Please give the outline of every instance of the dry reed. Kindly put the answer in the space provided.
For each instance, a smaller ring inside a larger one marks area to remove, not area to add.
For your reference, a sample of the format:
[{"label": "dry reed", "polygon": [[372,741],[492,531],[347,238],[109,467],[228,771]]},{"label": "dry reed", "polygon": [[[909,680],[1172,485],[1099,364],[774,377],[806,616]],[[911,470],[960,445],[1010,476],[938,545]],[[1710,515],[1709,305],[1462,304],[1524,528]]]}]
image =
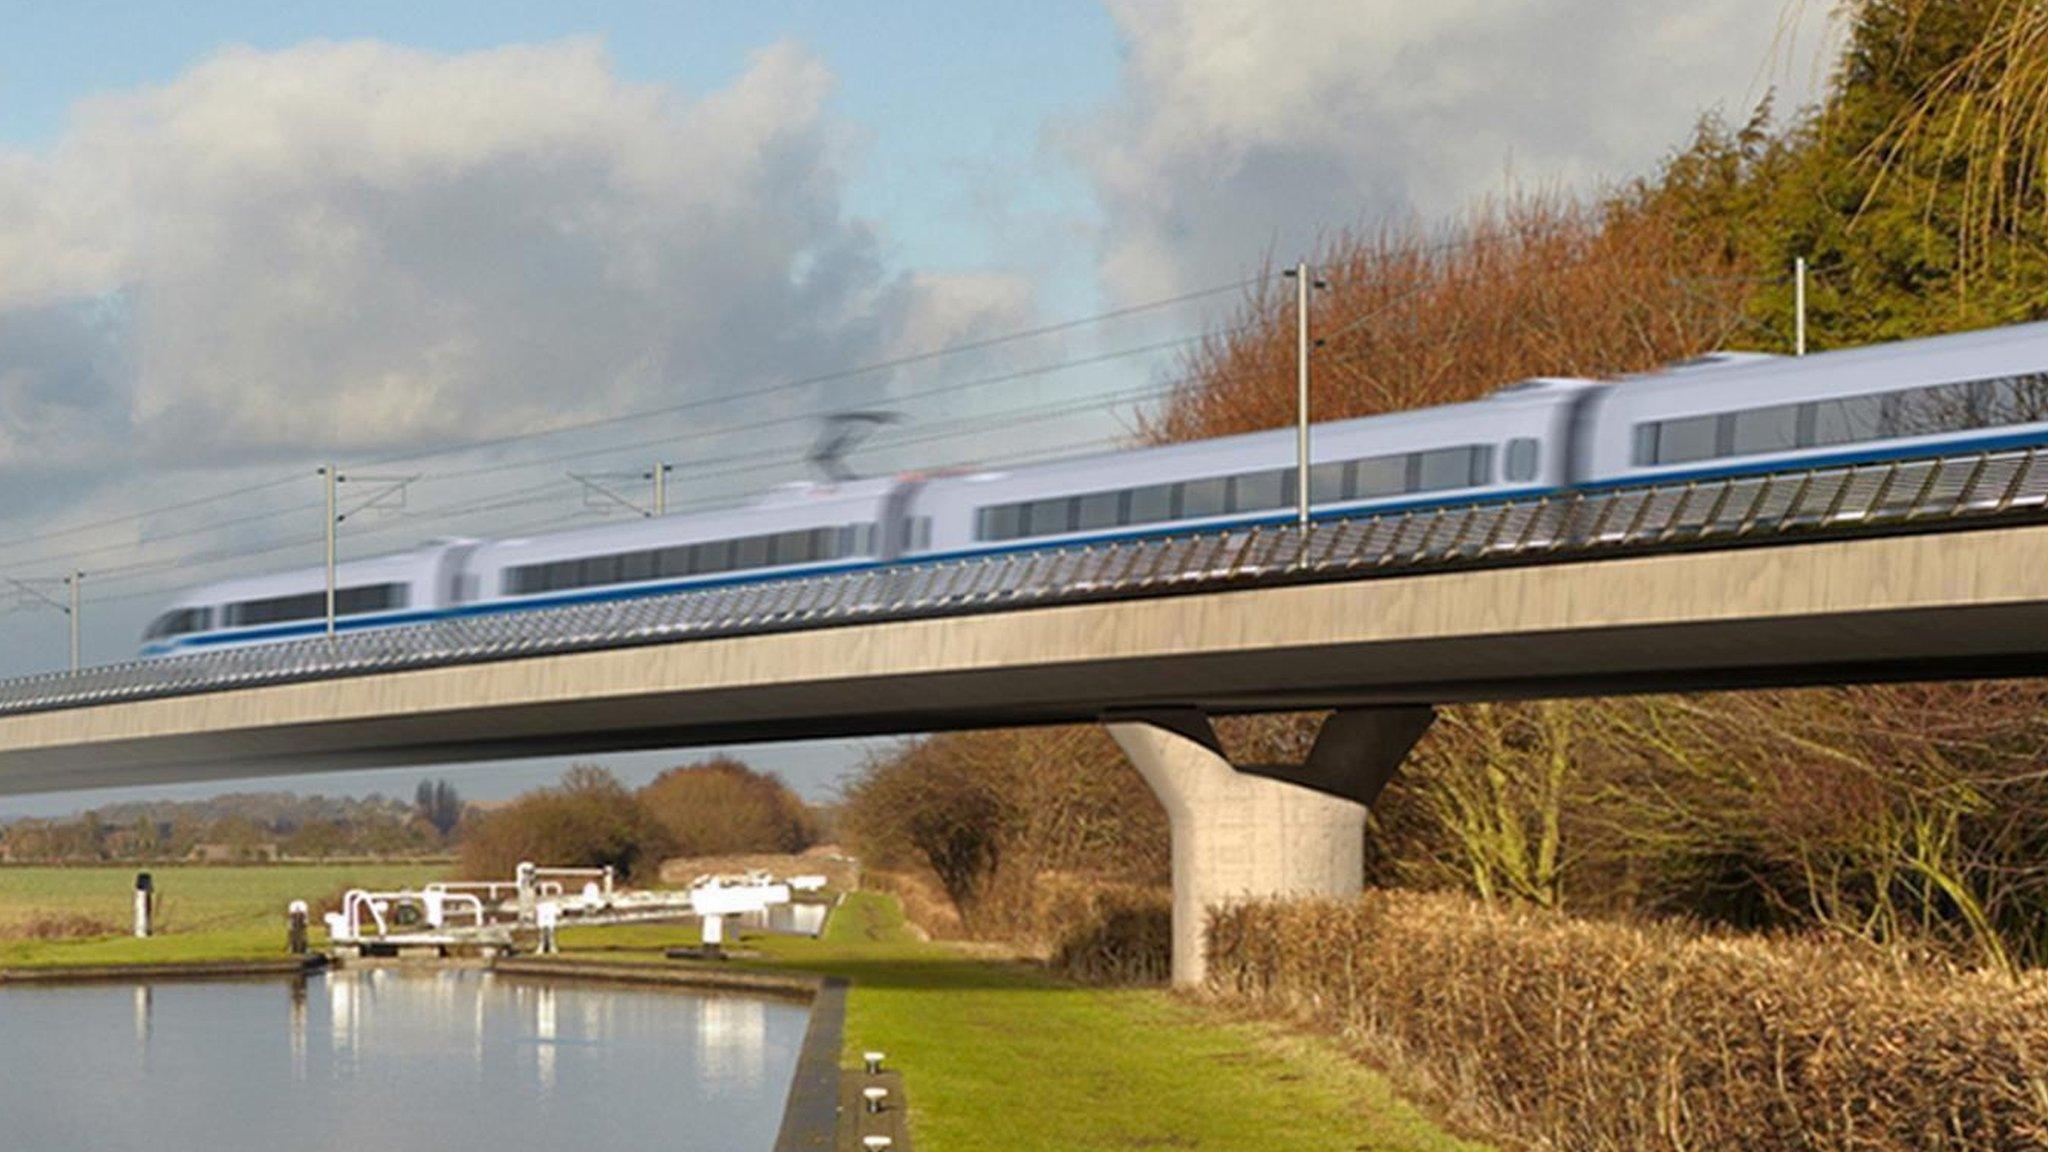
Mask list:
[{"label": "dry reed", "polygon": [[124,926],[95,916],[72,912],[42,912],[17,922],[0,922],[0,939],[52,941],[86,939],[120,934],[126,930]]}]

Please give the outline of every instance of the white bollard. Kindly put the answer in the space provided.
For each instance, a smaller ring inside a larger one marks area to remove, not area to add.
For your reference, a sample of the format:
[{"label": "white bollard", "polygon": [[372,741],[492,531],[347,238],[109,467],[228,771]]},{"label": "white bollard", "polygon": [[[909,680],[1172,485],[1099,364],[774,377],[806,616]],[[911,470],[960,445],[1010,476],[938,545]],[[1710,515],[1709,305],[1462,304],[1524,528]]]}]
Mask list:
[{"label": "white bollard", "polygon": [[294,955],[305,955],[309,952],[308,933],[309,908],[304,900],[294,900],[288,904],[288,952]]},{"label": "white bollard", "polygon": [[868,1075],[878,1075],[882,1070],[882,1064],[885,1058],[885,1052],[870,1050],[863,1053],[865,1070]]},{"label": "white bollard", "polygon": [[862,1094],[866,1104],[866,1111],[871,1114],[880,1113],[883,1109],[883,1103],[889,1095],[888,1089],[880,1087],[869,1087],[862,1090]]},{"label": "white bollard", "polygon": [[151,873],[141,872],[136,875],[134,895],[134,914],[133,933],[136,938],[148,938],[152,935],[153,885]]},{"label": "white bollard", "polygon": [[522,861],[517,865],[515,873],[516,881],[518,921],[522,926],[534,923],[537,888],[536,865],[529,861]]},{"label": "white bollard", "polygon": [[862,1148],[868,1152],[883,1152],[893,1147],[893,1139],[884,1135],[870,1135],[862,1138]]},{"label": "white bollard", "polygon": [[546,901],[539,904],[537,910],[537,923],[540,933],[540,952],[545,955],[555,954],[557,950],[556,932],[560,916],[560,907],[555,901]]}]

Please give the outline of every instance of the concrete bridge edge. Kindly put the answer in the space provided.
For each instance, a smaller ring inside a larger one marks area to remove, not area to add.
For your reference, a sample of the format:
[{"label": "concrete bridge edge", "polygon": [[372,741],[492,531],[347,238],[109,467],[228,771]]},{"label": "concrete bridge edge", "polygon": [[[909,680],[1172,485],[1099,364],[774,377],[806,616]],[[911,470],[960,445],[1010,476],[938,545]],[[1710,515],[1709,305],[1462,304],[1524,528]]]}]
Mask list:
[{"label": "concrete bridge edge", "polygon": [[1370,804],[1435,717],[1426,706],[1346,710],[1332,715],[1305,765],[1240,768],[1228,760],[1206,714],[1179,709],[1105,717],[1105,728],[1158,796],[1168,815],[1172,846],[1172,981],[1177,986],[1199,986],[1207,979],[1206,928],[1210,910],[1240,901],[1275,896],[1349,896],[1361,890],[1363,879],[1364,821]]}]

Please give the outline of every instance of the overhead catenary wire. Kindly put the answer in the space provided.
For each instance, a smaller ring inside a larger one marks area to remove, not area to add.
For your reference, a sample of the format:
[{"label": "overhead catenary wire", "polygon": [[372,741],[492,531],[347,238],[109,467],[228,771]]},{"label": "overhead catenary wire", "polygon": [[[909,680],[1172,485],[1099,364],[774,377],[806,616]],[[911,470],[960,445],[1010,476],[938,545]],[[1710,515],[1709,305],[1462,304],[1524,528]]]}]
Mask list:
[{"label": "overhead catenary wire", "polygon": [[[725,437],[743,432],[814,421],[819,413],[802,412],[738,424],[641,440],[625,444],[610,444],[534,459],[509,461],[420,477],[425,482],[443,482],[551,466],[574,460]],[[1169,350],[1212,337],[1216,333],[1201,333],[1099,353],[899,394],[890,398],[890,403],[912,403]],[[226,528],[316,511],[324,504],[319,499],[287,507],[248,514],[154,537],[143,544],[156,544],[215,532]],[[282,486],[302,478],[294,476],[253,485],[214,497],[202,498],[79,529],[109,526]],[[17,567],[52,561],[75,563],[82,559],[134,549],[136,542],[123,541],[41,557],[15,558],[9,565]],[[474,444],[449,449],[453,453],[467,453]],[[36,541],[36,537],[23,537],[14,542],[17,546]],[[731,398],[708,398],[709,403]]]},{"label": "overhead catenary wire", "polygon": [[[1170,395],[1182,382],[1172,381],[1087,398],[966,416],[877,441],[874,447],[888,449],[947,440],[997,427],[1014,428],[1097,409],[1140,403]],[[422,525],[462,515],[474,516],[537,504],[576,491],[559,477],[507,493],[496,493],[393,516],[389,521],[363,527],[350,534],[354,540],[404,529],[417,531]],[[324,532],[255,547],[201,552],[103,570],[97,583],[102,586],[169,571],[191,575],[195,569],[223,563],[246,561],[324,543]],[[676,475],[699,480],[721,478],[791,467],[793,462],[757,451],[676,467]],[[743,497],[736,493],[726,497],[674,506],[674,512],[731,505]],[[1052,449],[1027,451],[1026,458],[1056,459],[1084,446],[1068,442]],[[97,596],[90,602],[105,603],[161,592],[161,588]],[[975,457],[933,465],[942,468],[977,462],[991,464],[1012,460],[1011,456]],[[735,468],[704,469],[702,464],[747,461]],[[1108,445],[1124,441],[1121,435],[1084,443]],[[573,521],[586,513],[562,518]]]},{"label": "overhead catenary wire", "polygon": [[[781,382],[758,389],[701,397],[676,404],[419,451],[394,453],[362,461],[363,466],[461,456],[498,447],[619,424],[632,423],[715,404],[741,402],[796,389],[917,365],[1158,311],[1243,289],[1268,278],[1260,274],[1091,314]],[[301,482],[304,476],[297,472],[115,516],[43,529],[0,541],[0,554],[26,546],[145,521],[151,518],[236,499]]]},{"label": "overhead catenary wire", "polygon": [[474,441],[425,452],[388,455],[367,461],[368,466],[377,466],[472,453],[481,450],[675,414],[717,404],[761,399],[782,393],[920,364],[1073,330],[1238,291],[1272,277],[1263,273],[1234,281],[1036,327],[789,380],[746,391],[702,397],[665,406]]}]

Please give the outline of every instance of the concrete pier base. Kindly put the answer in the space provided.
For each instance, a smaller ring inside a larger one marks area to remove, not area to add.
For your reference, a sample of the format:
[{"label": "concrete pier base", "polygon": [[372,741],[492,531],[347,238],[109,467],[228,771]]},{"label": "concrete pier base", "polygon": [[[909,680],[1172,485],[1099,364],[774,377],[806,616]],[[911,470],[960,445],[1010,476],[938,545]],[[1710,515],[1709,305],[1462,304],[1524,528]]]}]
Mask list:
[{"label": "concrete pier base", "polygon": [[[1172,979],[1179,986],[1200,985],[1206,977],[1206,921],[1211,909],[1245,899],[1275,896],[1343,896],[1357,893],[1362,886],[1365,808],[1434,716],[1426,709],[1385,709],[1378,714],[1340,713],[1352,731],[1368,726],[1391,735],[1373,743],[1373,763],[1354,762],[1355,799],[1273,778],[1283,769],[1260,767],[1256,776],[1231,765],[1203,715],[1178,714],[1111,719],[1105,726],[1166,807],[1171,829],[1173,886]],[[1322,756],[1319,776],[1330,776],[1329,756]],[[1361,742],[1348,739],[1345,750],[1356,756]]]}]

